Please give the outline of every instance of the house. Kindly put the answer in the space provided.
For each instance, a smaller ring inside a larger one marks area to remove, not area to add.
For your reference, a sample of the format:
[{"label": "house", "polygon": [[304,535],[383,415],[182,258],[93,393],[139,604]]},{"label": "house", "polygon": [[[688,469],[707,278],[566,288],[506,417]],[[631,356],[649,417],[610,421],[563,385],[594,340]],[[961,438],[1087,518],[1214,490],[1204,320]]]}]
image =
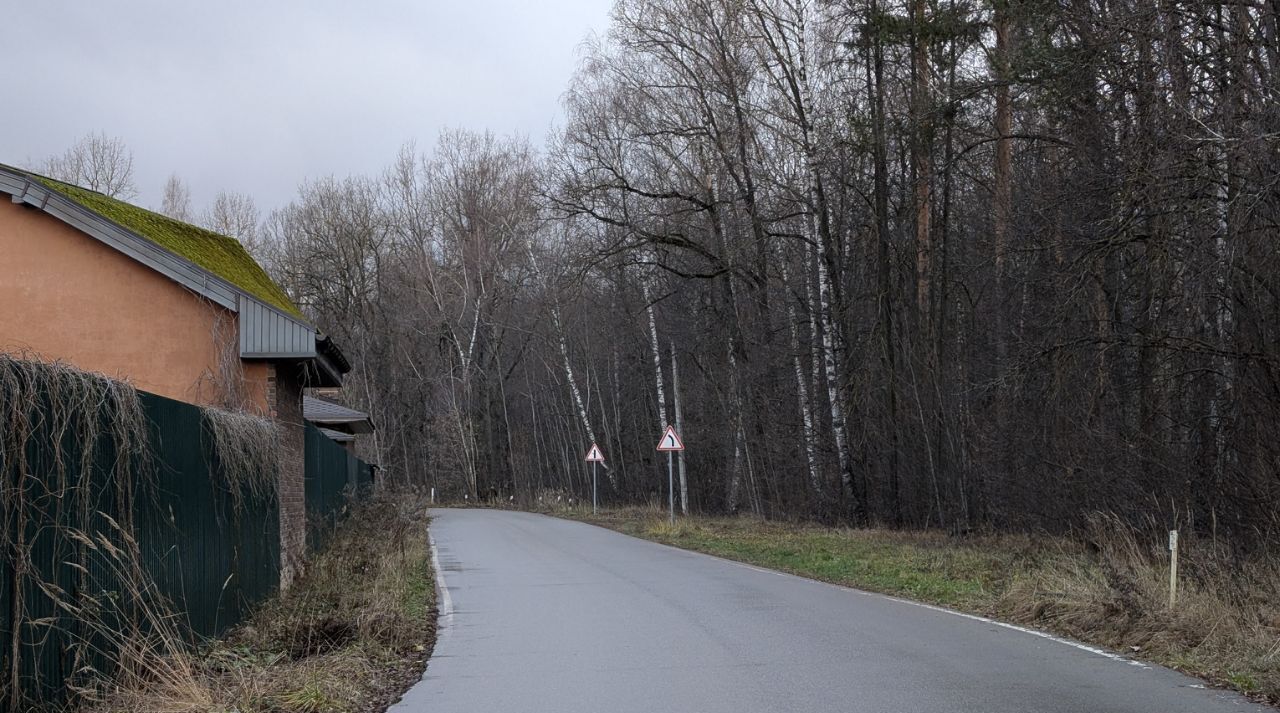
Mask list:
[{"label": "house", "polygon": [[316,425],[326,436],[354,452],[355,437],[360,434],[372,434],[375,428],[368,414],[347,407],[318,397],[303,396],[303,411],[304,419]]},{"label": "house", "polygon": [[311,323],[237,241],[101,194],[0,164],[0,311],[0,351],[43,360],[57,360],[134,384],[139,389],[196,405],[240,409],[274,418],[282,425],[279,490],[284,584],[293,578],[305,549],[303,389],[310,387],[338,387],[349,367],[340,350]]}]

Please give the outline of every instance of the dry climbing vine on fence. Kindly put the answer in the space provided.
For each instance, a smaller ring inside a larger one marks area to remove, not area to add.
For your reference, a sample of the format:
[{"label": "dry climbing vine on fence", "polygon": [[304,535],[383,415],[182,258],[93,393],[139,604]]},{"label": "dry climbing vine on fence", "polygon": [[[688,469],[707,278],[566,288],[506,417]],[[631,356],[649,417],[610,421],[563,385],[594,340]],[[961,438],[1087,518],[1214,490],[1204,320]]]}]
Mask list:
[{"label": "dry climbing vine on fence", "polygon": [[[189,632],[144,564],[134,515],[147,512],[158,473],[153,427],[135,388],[61,363],[48,363],[0,354],[0,561],[1,583],[0,632],[0,711],[11,713],[35,709],[41,692],[68,691],[92,698],[109,680],[140,677],[177,684],[190,675]],[[217,487],[225,490],[237,517],[245,500],[271,500],[275,495],[279,438],[277,426],[266,418],[215,409],[202,409],[203,442],[216,464],[209,469]],[[146,551],[166,543],[152,540]]]},{"label": "dry climbing vine on fence", "polygon": [[205,407],[203,414],[212,449],[224,481],[222,485],[231,495],[235,508],[239,511],[245,497],[265,499],[275,495],[277,484],[277,463],[279,455],[280,434],[278,426],[272,420],[244,413]]},{"label": "dry climbing vine on fence", "polygon": [[[154,472],[149,457],[149,432],[136,391],[132,387],[58,363],[43,363],[0,354],[0,561],[9,571],[7,598],[8,639],[0,656],[9,710],[23,710],[25,690],[21,676],[21,656],[39,660],[40,648],[63,637],[73,670],[85,673],[93,668],[92,653],[103,645],[105,637],[118,637],[123,626],[136,619],[119,611],[119,603],[94,599],[89,558],[102,561],[120,577],[142,582],[136,542],[131,534],[135,498]],[[37,534],[49,539],[53,529],[57,546],[38,560],[34,556]],[[40,616],[33,616],[30,592],[37,592],[48,601]],[[68,620],[74,631],[60,631],[61,637],[50,637],[51,629]],[[111,487],[95,482],[94,476],[100,469]],[[113,631],[97,630],[94,625],[110,621]]]}]

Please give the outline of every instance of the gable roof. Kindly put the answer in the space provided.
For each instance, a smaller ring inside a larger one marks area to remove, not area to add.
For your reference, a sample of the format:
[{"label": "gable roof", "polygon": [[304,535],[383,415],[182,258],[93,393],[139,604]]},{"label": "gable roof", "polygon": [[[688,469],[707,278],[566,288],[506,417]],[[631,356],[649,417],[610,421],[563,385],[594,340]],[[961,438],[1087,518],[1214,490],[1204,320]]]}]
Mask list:
[{"label": "gable roof", "polygon": [[97,192],[24,171],[36,181],[85,208],[191,262],[268,304],[296,318],[305,319],[300,310],[249,254],[238,240],[139,207]]},{"label": "gable roof", "polygon": [[250,359],[302,360],[307,386],[338,386],[350,367],[335,344],[321,335],[235,239],[183,223],[92,191],[0,164],[0,194],[8,194],[13,202],[43,212],[140,263],[237,315],[241,358]]}]

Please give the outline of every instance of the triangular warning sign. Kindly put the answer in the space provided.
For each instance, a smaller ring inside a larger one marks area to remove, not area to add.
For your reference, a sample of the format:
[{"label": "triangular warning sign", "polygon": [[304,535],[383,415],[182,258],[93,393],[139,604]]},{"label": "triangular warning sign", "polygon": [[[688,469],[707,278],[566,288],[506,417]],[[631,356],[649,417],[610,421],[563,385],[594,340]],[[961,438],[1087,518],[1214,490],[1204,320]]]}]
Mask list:
[{"label": "triangular warning sign", "polygon": [[682,441],[676,433],[673,426],[668,426],[661,439],[657,447],[657,451],[683,451],[684,447]]},{"label": "triangular warning sign", "polygon": [[585,460],[588,462],[604,462],[604,457],[598,445],[593,443],[586,455]]}]

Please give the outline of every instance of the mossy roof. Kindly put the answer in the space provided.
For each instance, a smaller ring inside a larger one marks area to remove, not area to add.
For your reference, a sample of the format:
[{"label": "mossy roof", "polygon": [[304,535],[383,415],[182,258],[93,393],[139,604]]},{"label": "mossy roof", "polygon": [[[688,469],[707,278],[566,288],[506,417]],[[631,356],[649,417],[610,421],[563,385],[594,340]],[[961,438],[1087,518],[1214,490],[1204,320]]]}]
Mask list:
[{"label": "mossy roof", "polygon": [[266,273],[237,240],[139,207],[94,191],[33,174],[28,174],[35,180],[79,205],[185,259],[242,290],[246,293],[294,317],[306,321],[304,316],[283,290]]}]

